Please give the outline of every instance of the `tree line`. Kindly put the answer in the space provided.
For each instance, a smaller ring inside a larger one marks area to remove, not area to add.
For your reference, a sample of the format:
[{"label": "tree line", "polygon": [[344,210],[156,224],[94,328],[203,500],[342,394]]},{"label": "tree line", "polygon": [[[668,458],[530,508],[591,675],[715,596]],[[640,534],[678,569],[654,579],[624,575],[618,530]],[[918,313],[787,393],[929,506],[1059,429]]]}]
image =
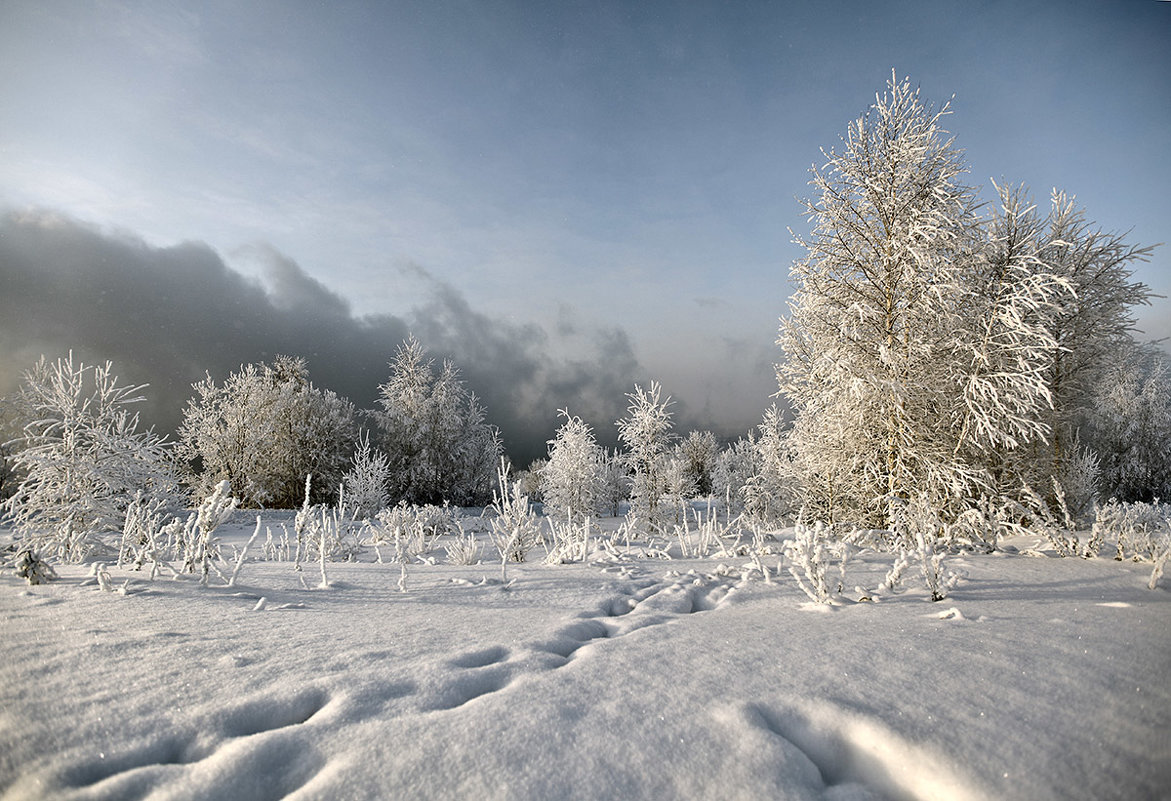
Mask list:
[{"label": "tree line", "polygon": [[[949,107],[932,108],[908,82],[893,76],[885,91],[811,171],[814,196],[802,202],[811,230],[794,236],[806,252],[789,273],[795,289],[779,331],[778,389],[786,405],[769,408],[757,429],[722,448],[710,432],[675,433],[670,402],[656,382],[628,393],[627,416],[617,421],[620,451],[599,448],[591,426],[566,408],[545,458],[515,477],[527,495],[557,515],[618,515],[624,503],[632,519],[649,532],[667,527],[688,497],[707,494],[764,526],[800,519],[910,533],[911,521],[931,519],[946,527],[976,516],[989,526],[1043,519],[1077,525],[1099,500],[1150,501],[1171,492],[1171,379],[1163,350],[1135,340],[1133,310],[1155,296],[1132,272],[1152,252],[1093,224],[1071,196],[1054,189],[1046,209],[1035,205],[1025,187],[995,185],[996,203],[984,206],[963,179],[968,167],[944,123]],[[133,497],[204,498],[226,481],[244,506],[290,507],[345,497],[373,514],[390,503],[486,505],[493,496],[503,444],[485,409],[451,362],[436,363],[413,336],[399,347],[373,409],[365,410],[311,382],[305,360],[290,356],[243,366],[218,384],[209,376],[195,385],[174,443],[141,429],[132,410],[144,387],[120,385],[109,364],[86,366],[67,358],[40,362],[27,373],[20,395],[5,400],[11,423],[0,478],[5,511],[19,530],[50,529],[67,543],[81,531],[117,529]]]}]

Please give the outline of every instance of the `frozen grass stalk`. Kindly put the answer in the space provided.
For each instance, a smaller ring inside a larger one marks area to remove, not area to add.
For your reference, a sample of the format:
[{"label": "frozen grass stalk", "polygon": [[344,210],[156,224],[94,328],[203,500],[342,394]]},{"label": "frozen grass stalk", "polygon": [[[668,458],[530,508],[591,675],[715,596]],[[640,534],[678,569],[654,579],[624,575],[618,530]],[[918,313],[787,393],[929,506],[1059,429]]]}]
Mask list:
[{"label": "frozen grass stalk", "polygon": [[256,523],[256,527],[253,533],[238,556],[232,573],[228,583],[228,587],[233,587],[240,573],[246,558],[249,548],[259,535],[261,527],[261,516],[257,514]]}]

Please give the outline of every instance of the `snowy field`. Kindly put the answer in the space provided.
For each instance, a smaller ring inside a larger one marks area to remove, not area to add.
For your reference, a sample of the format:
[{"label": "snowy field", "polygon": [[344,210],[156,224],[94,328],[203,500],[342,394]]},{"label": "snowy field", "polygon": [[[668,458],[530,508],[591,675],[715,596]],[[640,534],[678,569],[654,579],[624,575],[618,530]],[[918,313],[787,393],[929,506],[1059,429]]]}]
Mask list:
[{"label": "snowy field", "polygon": [[[502,587],[499,564],[448,565],[441,542],[432,543],[435,564],[413,564],[401,593],[399,566],[378,563],[369,548],[356,562],[328,564],[329,589],[319,589],[316,564],[297,574],[288,561],[248,561],[234,587],[111,568],[114,591],[102,591],[84,566],[58,568],[60,581],[30,587],[9,572],[0,579],[0,799],[513,799],[1171,799],[1171,592],[1146,589],[1150,564],[1054,557],[1038,539],[1016,539],[1006,553],[955,555],[947,563],[964,576],[945,601],[931,604],[919,576],[908,575],[904,592],[861,604],[852,590],[834,607],[812,607],[791,577],[744,578],[745,559],[647,559],[636,545],[571,565],[513,564]],[[847,586],[878,587],[891,557],[865,551],[850,564]],[[255,523],[239,512],[221,533],[226,543],[243,544]]]}]

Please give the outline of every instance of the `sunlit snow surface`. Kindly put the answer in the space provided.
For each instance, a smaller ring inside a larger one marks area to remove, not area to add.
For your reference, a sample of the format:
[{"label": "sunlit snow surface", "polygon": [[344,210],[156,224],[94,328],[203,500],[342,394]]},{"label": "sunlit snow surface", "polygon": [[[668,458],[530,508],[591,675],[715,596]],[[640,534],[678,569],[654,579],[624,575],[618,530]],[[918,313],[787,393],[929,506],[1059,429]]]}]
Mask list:
[{"label": "sunlit snow surface", "polygon": [[[126,596],[85,583],[88,567],[65,567],[52,585],[29,587],[9,573],[0,579],[0,799],[407,799],[411,798],[538,799],[1154,799],[1171,797],[1171,592],[1145,589],[1150,565],[1012,554],[955,556],[948,564],[966,576],[944,603],[931,604],[908,570],[907,591],[862,604],[852,591],[826,613],[813,613],[792,579],[742,580],[743,559],[668,560],[596,555],[591,564],[510,566],[511,587],[501,588],[498,565],[451,566],[436,543],[437,565],[412,565],[402,594],[397,564],[328,564],[330,589],[306,589],[288,562],[248,562],[234,588],[112,570],[115,586],[131,578]],[[869,552],[853,561],[847,584],[877,587],[890,558]],[[241,544],[253,526],[242,516],[224,538]],[[310,588],[321,579],[312,565],[303,577]]]}]

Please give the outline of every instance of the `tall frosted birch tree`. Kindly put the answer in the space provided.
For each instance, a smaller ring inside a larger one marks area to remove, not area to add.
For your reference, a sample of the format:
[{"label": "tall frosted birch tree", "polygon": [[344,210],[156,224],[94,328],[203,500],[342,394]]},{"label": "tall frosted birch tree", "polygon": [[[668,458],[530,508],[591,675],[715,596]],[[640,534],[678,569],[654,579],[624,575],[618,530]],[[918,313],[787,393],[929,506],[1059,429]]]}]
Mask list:
[{"label": "tall frosted birch tree", "polygon": [[[786,357],[776,370],[780,388],[798,414],[789,441],[811,506],[830,517],[890,526],[908,501],[926,499],[939,510],[955,509],[988,488],[988,471],[974,453],[1020,445],[1047,434],[1037,415],[1050,400],[1038,363],[1049,365],[1055,345],[1046,323],[1061,283],[1038,268],[1024,251],[1001,254],[1001,265],[992,265],[994,248],[980,218],[974,190],[962,181],[967,168],[952,136],[941,126],[949,104],[935,110],[922,100],[918,89],[894,77],[865,115],[851,123],[840,150],[823,151],[824,165],[811,169],[815,198],[803,202],[812,232],[794,238],[808,253],[790,268],[795,291],[778,337]],[[1007,280],[995,283],[997,269]]]}]

